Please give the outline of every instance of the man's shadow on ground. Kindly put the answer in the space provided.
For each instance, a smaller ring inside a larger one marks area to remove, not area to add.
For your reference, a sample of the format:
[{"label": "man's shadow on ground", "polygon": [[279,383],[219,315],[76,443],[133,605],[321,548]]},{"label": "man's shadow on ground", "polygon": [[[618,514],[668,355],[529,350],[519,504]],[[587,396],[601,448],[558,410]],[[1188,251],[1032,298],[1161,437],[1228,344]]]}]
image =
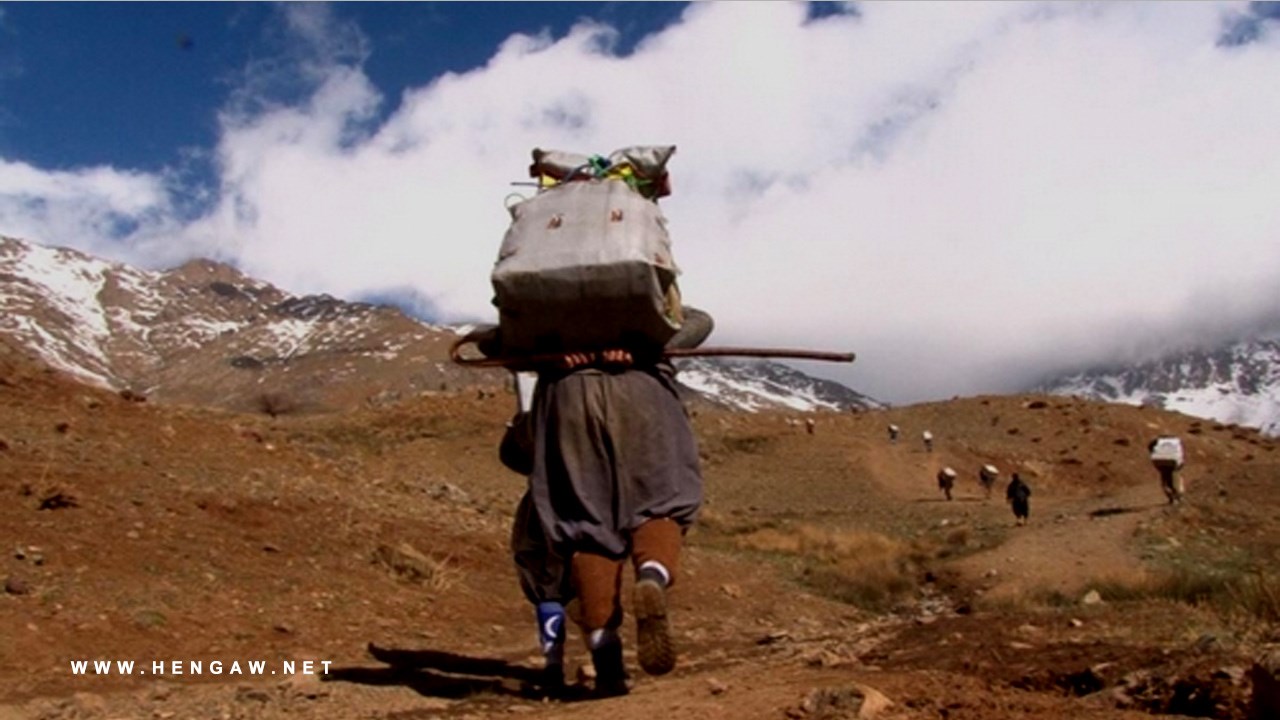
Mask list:
[{"label": "man's shadow on ground", "polygon": [[991,500],[980,495],[973,496],[969,495],[954,495],[950,500],[945,497],[918,497],[912,501],[918,504],[953,503],[967,503],[986,502]]},{"label": "man's shadow on ground", "polygon": [[1113,506],[1098,508],[1087,513],[1090,518],[1102,518],[1119,515],[1144,512],[1169,507],[1168,503],[1155,503],[1153,504],[1126,506]]},{"label": "man's shadow on ground", "polygon": [[387,666],[383,667],[355,666],[332,668],[326,677],[327,682],[349,682],[362,685],[407,687],[424,696],[452,699],[462,699],[481,694],[532,699],[552,698],[566,701],[580,699],[577,686],[554,685],[548,682],[541,669],[517,665],[497,658],[477,658],[438,650],[407,650],[383,648],[369,642],[368,649],[369,655]]}]

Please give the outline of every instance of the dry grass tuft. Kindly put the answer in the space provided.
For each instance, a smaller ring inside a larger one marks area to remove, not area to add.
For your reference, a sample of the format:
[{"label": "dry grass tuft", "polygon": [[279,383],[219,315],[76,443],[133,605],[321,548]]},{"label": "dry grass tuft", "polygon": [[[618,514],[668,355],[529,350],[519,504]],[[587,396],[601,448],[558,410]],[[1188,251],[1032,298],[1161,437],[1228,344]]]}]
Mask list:
[{"label": "dry grass tuft", "polygon": [[452,566],[448,557],[438,558],[424,554],[408,543],[402,543],[398,547],[382,544],[374,551],[372,560],[376,563],[384,566],[396,576],[409,582],[420,584],[432,591],[444,591],[453,587],[460,578],[460,570]]},{"label": "dry grass tuft", "polygon": [[[1104,578],[1089,584],[1105,601],[1122,603],[1155,600],[1169,601],[1196,606],[1212,606],[1225,613],[1239,614],[1270,624],[1280,624],[1280,576],[1265,572],[1250,572],[1219,568],[1179,567],[1171,570],[1124,579]],[[1059,607],[1077,604],[1080,600],[1052,590],[1030,599],[1034,602]]]},{"label": "dry grass tuft", "polygon": [[803,524],[795,529],[777,528],[763,528],[736,538],[735,543],[738,548],[757,552],[793,556],[801,560],[800,574],[804,583],[823,595],[867,609],[881,611],[889,608],[896,600],[915,589],[917,570],[914,557],[915,551],[911,546],[880,534],[858,530],[829,530]]}]

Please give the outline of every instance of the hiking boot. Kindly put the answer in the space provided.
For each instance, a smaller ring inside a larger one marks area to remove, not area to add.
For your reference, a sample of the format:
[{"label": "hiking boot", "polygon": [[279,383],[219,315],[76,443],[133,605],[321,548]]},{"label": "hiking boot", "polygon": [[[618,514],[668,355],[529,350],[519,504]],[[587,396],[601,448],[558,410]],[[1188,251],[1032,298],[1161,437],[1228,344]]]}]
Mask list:
[{"label": "hiking boot", "polygon": [[638,575],[634,590],[634,612],[637,623],[638,660],[643,670],[650,675],[662,675],[672,671],[676,663],[676,655],[667,616],[666,582],[661,573],[645,568]]},{"label": "hiking boot", "polygon": [[594,696],[598,698],[616,697],[628,694],[629,689],[626,683],[626,674],[621,641],[615,636],[611,641],[591,650],[592,663],[596,673]]},{"label": "hiking boot", "polygon": [[547,663],[541,672],[538,684],[542,692],[546,695],[552,697],[557,697],[565,693],[566,687],[564,668],[563,663]]}]

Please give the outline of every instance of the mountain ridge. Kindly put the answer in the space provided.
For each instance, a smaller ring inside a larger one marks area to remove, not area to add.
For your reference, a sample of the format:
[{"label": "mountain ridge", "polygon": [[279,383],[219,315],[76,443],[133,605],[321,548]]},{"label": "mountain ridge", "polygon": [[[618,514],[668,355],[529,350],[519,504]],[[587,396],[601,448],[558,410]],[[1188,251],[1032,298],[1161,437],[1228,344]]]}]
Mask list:
[{"label": "mountain ridge", "polygon": [[[166,401],[272,413],[379,405],[426,393],[505,389],[510,383],[505,371],[464,369],[448,361],[448,348],[468,327],[433,325],[415,318],[395,306],[347,301],[328,295],[294,295],[224,263],[196,258],[169,270],[151,271],[103,260],[77,250],[48,247],[0,235],[0,304],[5,308],[0,330],[39,355],[46,363],[91,384]],[[883,404],[834,382],[816,379],[779,363],[700,359],[681,363],[686,389],[703,401],[739,410],[786,409],[804,412],[875,408]]]},{"label": "mountain ridge", "polygon": [[1213,420],[1256,428],[1268,436],[1280,435],[1280,341],[1269,339],[1244,339],[1229,342],[1214,348],[1189,350],[1124,367],[1099,367],[1059,376],[1040,383],[1031,391],[1074,396],[1133,405],[1148,405]]}]

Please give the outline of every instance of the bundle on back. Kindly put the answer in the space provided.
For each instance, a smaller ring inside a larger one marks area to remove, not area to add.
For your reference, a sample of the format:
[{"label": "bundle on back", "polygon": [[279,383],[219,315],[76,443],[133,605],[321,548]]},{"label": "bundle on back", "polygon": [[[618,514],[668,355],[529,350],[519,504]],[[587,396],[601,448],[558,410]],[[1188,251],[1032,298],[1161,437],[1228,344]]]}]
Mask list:
[{"label": "bundle on back", "polygon": [[499,318],[501,342],[505,353],[526,354],[597,350],[613,347],[662,347],[680,327],[682,321],[676,279],[679,272],[672,255],[666,220],[655,201],[670,192],[665,165],[676,149],[672,146],[623,148],[607,156],[587,156],[535,149],[530,174],[540,181],[537,195],[510,206],[511,222],[491,276]]}]

